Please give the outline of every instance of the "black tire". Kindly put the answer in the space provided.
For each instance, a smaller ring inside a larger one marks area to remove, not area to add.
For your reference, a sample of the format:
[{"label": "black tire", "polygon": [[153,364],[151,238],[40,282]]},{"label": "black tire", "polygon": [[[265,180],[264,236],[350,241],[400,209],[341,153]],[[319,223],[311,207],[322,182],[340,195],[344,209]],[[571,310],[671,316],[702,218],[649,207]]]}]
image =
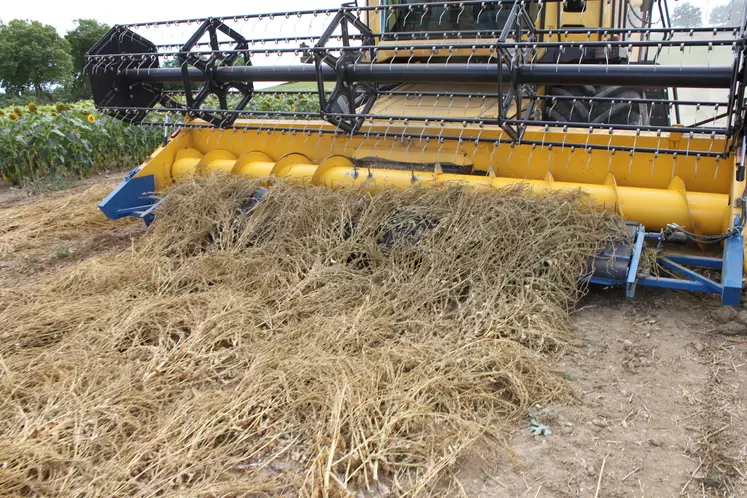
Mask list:
[{"label": "black tire", "polygon": [[[650,110],[648,104],[629,101],[633,99],[643,99],[643,93],[641,89],[630,87],[608,86],[553,86],[546,88],[546,95],[551,96],[559,96],[565,98],[546,100],[544,114],[546,120],[564,122],[576,122],[602,124],[612,124],[649,125],[650,117]],[[599,97],[610,98],[615,100],[589,101],[581,98]],[[579,97],[575,101],[566,97]]]}]

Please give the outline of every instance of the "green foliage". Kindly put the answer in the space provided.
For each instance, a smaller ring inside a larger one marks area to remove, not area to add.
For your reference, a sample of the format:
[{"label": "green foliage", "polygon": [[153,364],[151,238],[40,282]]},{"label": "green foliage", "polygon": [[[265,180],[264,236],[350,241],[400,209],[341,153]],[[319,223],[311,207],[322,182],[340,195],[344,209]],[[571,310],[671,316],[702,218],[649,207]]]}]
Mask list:
[{"label": "green foliage", "polygon": [[552,435],[552,431],[549,425],[550,421],[557,419],[557,412],[551,407],[543,407],[536,405],[529,408],[528,412],[529,420],[529,429],[534,437],[542,436],[546,437]]},{"label": "green foliage", "polygon": [[315,113],[319,111],[318,95],[311,93],[293,94],[289,95],[269,93],[258,93],[251,99],[247,108],[253,111],[280,112],[310,112]]},{"label": "green foliage", "polygon": [[142,162],[159,143],[160,129],[135,127],[95,112],[91,102],[83,102],[72,105],[58,103],[54,106],[44,106],[20,108],[5,108],[0,116],[0,178],[14,184],[24,184],[48,178],[86,177],[97,171],[134,167],[138,163]]},{"label": "green foliage", "polygon": [[57,260],[60,260],[65,259],[70,256],[70,250],[69,246],[65,245],[61,245],[56,247],[55,248],[53,254],[53,258]]},{"label": "green foliage", "polygon": [[[265,112],[269,115],[274,112],[298,112],[319,113],[319,108],[318,95],[312,92],[296,94],[291,94],[273,93],[265,91],[261,91],[254,94],[245,109],[252,111]],[[218,99],[213,95],[211,95],[206,98],[203,108],[208,109],[219,109],[219,104]],[[227,103],[229,109],[235,108],[241,97],[237,94],[232,94],[228,96]],[[176,95],[172,97],[178,102],[185,103],[185,99],[183,95]],[[283,116],[277,116],[277,118],[283,118]]]},{"label": "green foliage", "polygon": [[45,88],[52,84],[68,81],[72,73],[72,59],[68,42],[59,36],[53,26],[45,25],[35,21],[12,20],[6,25],[0,27],[0,78],[5,91],[20,96],[24,90],[33,90],[40,98]]},{"label": "green foliage", "polygon": [[679,5],[674,8],[671,19],[671,23],[673,27],[698,27],[703,25],[703,13],[701,7],[699,7],[689,3],[685,3]]},{"label": "green foliage", "polygon": [[88,78],[84,73],[85,63],[85,55],[95,43],[105,35],[110,29],[108,25],[99,23],[92,19],[79,19],[75,21],[77,26],[72,30],[67,32],[65,39],[69,44],[71,49],[73,77],[69,91],[71,100],[78,100],[91,98],[91,90]]}]

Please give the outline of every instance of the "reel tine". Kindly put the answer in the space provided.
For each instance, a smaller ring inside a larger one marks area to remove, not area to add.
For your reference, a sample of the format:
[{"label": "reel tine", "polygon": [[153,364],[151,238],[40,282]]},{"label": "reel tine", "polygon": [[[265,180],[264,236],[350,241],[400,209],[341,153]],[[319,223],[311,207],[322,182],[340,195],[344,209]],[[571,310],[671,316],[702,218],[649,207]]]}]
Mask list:
[{"label": "reel tine", "polygon": [[344,154],[347,155],[347,152],[349,144],[352,142],[354,135],[354,130],[350,130],[348,140],[346,140],[344,148]]},{"label": "reel tine", "polygon": [[[421,157],[420,155],[421,162],[423,162],[425,153],[430,144],[431,139],[429,138],[431,137],[426,137],[424,141],[425,141],[425,143],[422,148],[421,153]],[[421,144],[423,141],[422,136],[422,132],[421,135]]]},{"label": "reel tine", "polygon": [[323,138],[324,132],[323,134],[324,125],[322,124],[321,123],[317,132],[318,137],[317,142],[315,146],[315,150],[319,150],[320,149],[320,145]]},{"label": "reel tine", "polygon": [[[532,144],[530,152],[528,156],[527,162],[527,166],[526,171],[528,172],[531,165],[531,160],[534,153],[537,147],[537,145],[536,144]],[[525,172],[524,178],[527,178],[527,173]]]},{"label": "reel tine", "polygon": [[403,131],[402,138],[403,144],[406,139],[407,141],[407,146],[405,152],[405,158],[407,158],[409,153],[410,148],[412,144],[412,138],[408,136],[406,136],[405,131]]},{"label": "reel tine", "polygon": [[570,147],[570,151],[568,157],[568,159],[566,167],[566,171],[568,171],[570,167],[571,161],[574,153],[576,149],[576,146],[574,145]]},{"label": "reel tine", "polygon": [[630,151],[630,158],[631,158],[629,166],[628,175],[632,172],[634,156],[636,151],[636,146],[638,137],[639,137],[641,132],[640,128],[635,130],[637,131],[636,132],[634,138],[634,142],[631,150]]},{"label": "reel tine", "polygon": [[513,153],[515,149],[516,143],[513,139],[510,144],[510,151],[507,160],[507,164],[511,164],[511,160]]},{"label": "reel tine", "polygon": [[281,150],[280,147],[280,143],[282,139],[286,134],[286,130],[284,129],[283,129],[279,131],[277,141],[275,145],[276,150]]},{"label": "reel tine", "polygon": [[[390,148],[389,153],[390,157],[392,156],[394,148],[397,142],[397,137],[395,136],[393,137],[392,138],[392,144]],[[393,119],[389,119],[389,127],[387,128],[387,132],[393,123]],[[404,130],[403,133],[402,138],[402,142],[404,145]],[[406,119],[405,121],[405,130],[406,128]]]},{"label": "reel tine", "polygon": [[489,168],[493,170],[494,158],[495,154],[498,149],[500,145],[500,139],[497,141],[493,142],[493,149],[490,156],[489,161]]},{"label": "reel tine", "polygon": [[466,121],[462,123],[462,129],[459,136],[455,150],[454,163],[458,165],[458,156],[460,148],[460,147],[463,143],[463,136],[464,132],[466,129],[467,125]]},{"label": "reel tine", "polygon": [[564,151],[567,138],[568,130],[568,126],[566,125],[564,125],[562,129],[563,131],[563,138],[561,146],[561,151]]}]

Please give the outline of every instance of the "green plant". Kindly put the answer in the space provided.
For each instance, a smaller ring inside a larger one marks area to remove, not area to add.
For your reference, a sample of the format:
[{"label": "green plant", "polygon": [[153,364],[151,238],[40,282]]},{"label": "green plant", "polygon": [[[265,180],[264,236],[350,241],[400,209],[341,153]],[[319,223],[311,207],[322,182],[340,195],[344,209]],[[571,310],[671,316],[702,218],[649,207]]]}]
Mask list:
[{"label": "green plant", "polygon": [[[83,101],[73,104],[57,102],[53,105],[27,104],[28,113],[18,106],[0,111],[0,178],[15,185],[36,185],[51,180],[58,185],[60,179],[85,178],[98,171],[113,170],[131,167],[143,161],[159,144],[162,131],[156,127],[143,127],[133,126],[106,116],[96,111],[91,101]],[[249,103],[248,110],[265,113],[272,118],[275,112],[317,113],[319,108],[316,94],[310,92],[297,94],[267,93],[257,93]],[[217,98],[211,97],[205,103],[205,108],[218,108]],[[230,96],[228,105],[234,107],[239,96]],[[163,119],[163,115],[154,115],[150,119]]]},{"label": "green plant", "polygon": [[98,171],[127,168],[141,162],[159,143],[160,131],[154,128],[136,127],[98,113],[90,101],[84,101],[72,105],[62,104],[29,107],[30,113],[18,108],[5,110],[9,120],[0,116],[0,178],[13,184],[26,184],[48,179],[73,178],[85,178]]},{"label": "green plant", "polygon": [[536,405],[529,408],[528,412],[529,422],[529,429],[533,436],[542,436],[546,437],[552,435],[552,431],[549,426],[549,422],[558,417],[556,412],[553,408]]},{"label": "green plant", "polygon": [[62,245],[61,246],[57,246],[54,250],[53,255],[54,259],[59,260],[66,259],[70,254],[70,250],[68,246]]}]

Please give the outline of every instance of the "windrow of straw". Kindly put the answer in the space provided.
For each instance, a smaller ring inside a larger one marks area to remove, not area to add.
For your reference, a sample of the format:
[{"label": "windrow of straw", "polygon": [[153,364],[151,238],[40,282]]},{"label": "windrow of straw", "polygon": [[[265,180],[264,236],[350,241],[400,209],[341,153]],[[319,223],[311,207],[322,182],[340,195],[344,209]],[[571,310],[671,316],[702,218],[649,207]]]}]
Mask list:
[{"label": "windrow of straw", "polygon": [[273,184],[255,206],[256,182],[236,179],[181,184],[172,189],[147,234],[123,254],[83,262],[23,287],[0,290],[0,489],[9,494],[168,496],[269,495],[342,496],[357,491],[368,495],[381,482],[398,495],[443,489],[465,455],[481,441],[498,440],[533,404],[569,395],[569,390],[553,369],[551,359],[563,350],[569,327],[568,310],[581,294],[577,278],[586,271],[587,259],[603,241],[620,235],[615,218],[586,206],[578,196],[533,197],[520,190],[475,194],[463,189],[385,191],[373,196],[361,191]]}]

